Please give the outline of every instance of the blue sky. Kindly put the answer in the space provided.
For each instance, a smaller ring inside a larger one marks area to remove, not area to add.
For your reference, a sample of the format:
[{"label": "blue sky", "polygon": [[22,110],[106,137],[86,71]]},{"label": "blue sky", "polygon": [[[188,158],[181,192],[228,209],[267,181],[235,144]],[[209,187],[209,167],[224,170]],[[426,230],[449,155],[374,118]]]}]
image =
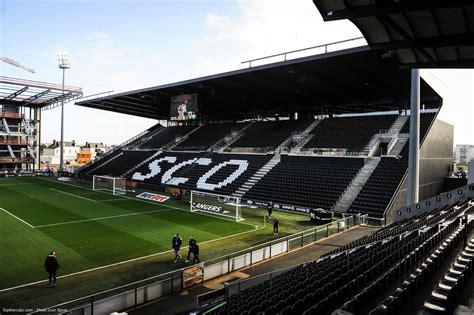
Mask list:
[{"label": "blue sky", "polygon": [[[85,95],[112,90],[119,92],[183,80],[242,68],[241,61],[251,58],[361,36],[357,28],[347,21],[324,23],[311,0],[273,0],[157,1],[79,1],[26,1],[0,0],[0,55],[9,57],[37,71],[35,75],[0,62],[0,75],[57,83],[61,83],[61,73],[57,67],[56,54],[64,49],[69,53],[72,66],[66,73],[66,84],[83,87]],[[71,103],[66,106],[66,139],[80,141],[100,141],[111,144],[122,142],[155,123],[150,120],[78,107]],[[440,115],[441,119],[455,125],[455,142],[460,143],[473,143],[474,70],[430,70],[442,82],[447,92],[445,106]],[[59,109],[43,112],[43,140],[48,141],[59,138]]]}]

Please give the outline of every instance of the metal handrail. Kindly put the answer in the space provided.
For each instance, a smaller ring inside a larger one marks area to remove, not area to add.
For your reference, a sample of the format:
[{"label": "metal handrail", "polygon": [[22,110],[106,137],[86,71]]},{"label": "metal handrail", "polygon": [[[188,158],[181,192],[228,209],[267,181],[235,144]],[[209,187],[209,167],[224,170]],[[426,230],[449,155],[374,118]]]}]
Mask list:
[{"label": "metal handrail", "polygon": [[364,37],[358,37],[350,39],[344,40],[329,43],[310,47],[294,50],[280,53],[266,56],[258,58],[242,61],[241,64],[248,63],[249,63],[249,67],[251,67],[251,63],[255,61],[258,61],[271,58],[282,56],[284,56],[284,61],[288,60],[287,59],[287,55],[290,54],[304,51],[319,48],[325,48],[325,54],[329,53],[328,52],[328,47],[331,46],[343,43],[364,39]]}]

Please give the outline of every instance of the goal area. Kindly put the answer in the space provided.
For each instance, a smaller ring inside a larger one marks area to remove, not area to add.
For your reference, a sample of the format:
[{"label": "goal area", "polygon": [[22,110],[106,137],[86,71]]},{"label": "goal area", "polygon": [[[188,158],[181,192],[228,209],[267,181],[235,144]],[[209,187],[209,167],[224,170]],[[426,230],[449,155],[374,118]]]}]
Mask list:
[{"label": "goal area", "polygon": [[115,195],[121,195],[126,194],[126,178],[121,178],[106,176],[98,175],[94,175],[93,178],[93,187],[92,187],[94,191],[107,191],[112,193]]},{"label": "goal area", "polygon": [[236,197],[203,192],[199,191],[191,191],[190,198],[190,208],[191,212],[201,212],[224,217],[230,218],[238,222],[245,220],[242,216],[240,204],[240,198]]}]

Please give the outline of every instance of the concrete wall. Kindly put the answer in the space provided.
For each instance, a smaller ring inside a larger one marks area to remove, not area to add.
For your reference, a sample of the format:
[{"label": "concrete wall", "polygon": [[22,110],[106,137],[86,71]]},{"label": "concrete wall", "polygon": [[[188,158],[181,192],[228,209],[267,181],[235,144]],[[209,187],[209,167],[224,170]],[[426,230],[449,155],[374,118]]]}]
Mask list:
[{"label": "concrete wall", "polygon": [[[453,159],[453,146],[454,126],[445,122],[439,120],[435,120],[422,144],[420,151],[420,183],[419,200],[428,199],[443,192],[444,188],[444,178],[448,176]],[[387,219],[390,224],[390,217],[393,217],[394,210],[405,207],[406,205],[406,193],[407,189],[406,178],[402,180],[401,188],[396,195],[386,214]]]}]

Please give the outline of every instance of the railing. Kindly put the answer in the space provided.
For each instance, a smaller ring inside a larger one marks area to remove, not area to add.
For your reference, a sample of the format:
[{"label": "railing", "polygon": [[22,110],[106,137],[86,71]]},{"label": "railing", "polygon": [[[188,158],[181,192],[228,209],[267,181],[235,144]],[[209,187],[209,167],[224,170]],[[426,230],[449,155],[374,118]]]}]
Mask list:
[{"label": "railing", "polygon": [[[45,310],[55,310],[62,309],[59,313],[68,314],[106,314],[116,311],[134,307],[155,299],[179,292],[184,288],[183,280],[185,268],[184,268],[129,284],[46,308]],[[342,232],[355,225],[360,224],[359,216],[351,216],[295,234],[262,244],[228,255],[209,260],[203,263],[205,281],[233,272],[237,270],[304,246],[331,235]]]},{"label": "railing", "polygon": [[357,151],[349,151],[346,149],[323,148],[322,148],[308,148],[299,150],[298,154],[303,155],[312,155],[331,156],[357,156],[364,155],[363,152]]},{"label": "railing", "polygon": [[[316,227],[311,229],[288,237],[276,244],[270,247],[276,249],[276,255],[296,249],[310,244],[322,239],[346,230],[355,225],[359,224],[359,216],[351,216],[330,223],[322,226]],[[225,283],[225,299],[248,288],[268,280],[272,280],[277,275],[287,271],[298,266],[291,266],[284,269],[250,278],[230,283]],[[252,257],[264,258],[254,261],[254,263],[265,259],[265,254],[269,254],[269,258],[273,257],[271,250],[267,252],[260,250],[255,250],[244,256],[235,257],[240,259],[240,264],[243,265],[243,261],[246,257],[248,264],[239,268],[249,266],[252,264]]]},{"label": "railing", "polygon": [[364,37],[358,37],[350,39],[319,45],[305,48],[301,49],[284,52],[276,54],[248,60],[240,62],[243,64],[248,63],[250,69],[252,66],[252,62],[259,61],[267,59],[279,57],[283,57],[283,61],[286,61],[288,59],[288,55],[306,51],[315,49],[324,48],[324,54],[327,54],[329,52],[329,48],[338,45],[351,42],[357,41],[364,40]]},{"label": "railing", "polygon": [[108,91],[102,92],[85,96],[84,96],[80,98],[76,100],[80,102],[81,102],[93,100],[104,97],[109,96],[114,92],[114,90],[110,90]]},{"label": "railing", "polygon": [[11,112],[0,112],[0,118],[7,118],[20,119],[24,118],[24,115],[20,114],[21,113]]}]

